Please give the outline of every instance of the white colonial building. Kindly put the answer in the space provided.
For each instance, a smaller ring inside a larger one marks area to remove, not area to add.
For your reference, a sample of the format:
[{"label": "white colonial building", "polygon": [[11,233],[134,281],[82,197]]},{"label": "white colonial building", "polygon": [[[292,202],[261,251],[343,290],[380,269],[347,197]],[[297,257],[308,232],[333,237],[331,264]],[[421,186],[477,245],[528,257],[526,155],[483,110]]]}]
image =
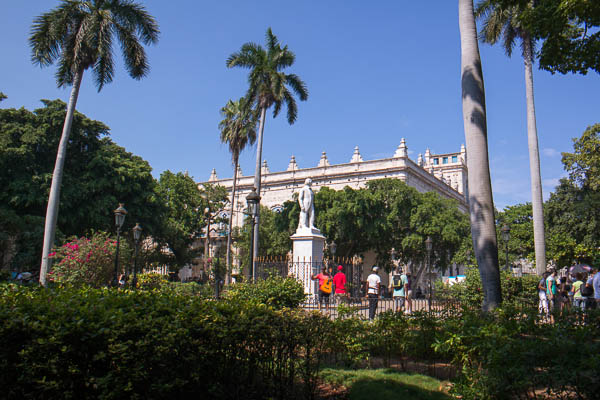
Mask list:
[{"label": "white colonial building", "polygon": [[[347,186],[356,189],[365,187],[368,181],[385,178],[396,178],[421,192],[434,191],[445,197],[457,200],[461,209],[466,212],[468,208],[466,199],[468,191],[467,182],[466,151],[463,144],[459,152],[434,155],[427,149],[424,154],[419,154],[416,162],[409,158],[405,139],[402,139],[394,154],[388,158],[373,160],[363,160],[357,145],[348,163],[331,165],[324,151],[317,166],[300,168],[292,155],[286,171],[270,172],[266,159],[262,164],[261,204],[275,211],[279,211],[285,201],[292,200],[293,196],[303,185],[306,178],[312,178],[312,187],[315,192],[325,186],[339,191]],[[245,199],[254,186],[254,175],[244,176],[238,168],[237,185],[233,226],[241,226],[244,218],[243,210],[246,206]],[[219,179],[214,168],[208,181],[199,184],[209,183],[223,186],[232,192],[233,178]],[[228,215],[228,211],[224,211],[223,216]]]}]

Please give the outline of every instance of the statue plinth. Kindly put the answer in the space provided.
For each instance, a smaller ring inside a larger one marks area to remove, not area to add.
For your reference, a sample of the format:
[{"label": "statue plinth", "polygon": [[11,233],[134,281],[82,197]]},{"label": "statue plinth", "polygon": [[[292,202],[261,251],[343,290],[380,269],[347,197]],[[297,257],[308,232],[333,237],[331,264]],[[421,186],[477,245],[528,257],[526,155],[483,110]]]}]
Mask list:
[{"label": "statue plinth", "polygon": [[318,273],[323,261],[323,251],[325,239],[318,228],[300,227],[295,234],[290,237],[293,242],[293,261],[290,273],[303,283],[305,293],[312,295],[316,293],[316,281],[312,281],[311,277],[314,273]]}]

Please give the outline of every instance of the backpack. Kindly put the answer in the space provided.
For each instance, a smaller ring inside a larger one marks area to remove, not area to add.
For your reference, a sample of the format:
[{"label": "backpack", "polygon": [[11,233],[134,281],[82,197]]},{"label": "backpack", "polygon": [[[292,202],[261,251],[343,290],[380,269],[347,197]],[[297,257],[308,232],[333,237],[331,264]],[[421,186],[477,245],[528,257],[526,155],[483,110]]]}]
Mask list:
[{"label": "backpack", "polygon": [[581,295],[584,297],[589,297],[593,296],[594,292],[593,287],[589,286],[586,285],[588,284],[583,284],[580,290]]},{"label": "backpack", "polygon": [[401,276],[399,275],[394,275],[393,280],[393,288],[397,289],[401,289],[402,287],[402,283]]}]

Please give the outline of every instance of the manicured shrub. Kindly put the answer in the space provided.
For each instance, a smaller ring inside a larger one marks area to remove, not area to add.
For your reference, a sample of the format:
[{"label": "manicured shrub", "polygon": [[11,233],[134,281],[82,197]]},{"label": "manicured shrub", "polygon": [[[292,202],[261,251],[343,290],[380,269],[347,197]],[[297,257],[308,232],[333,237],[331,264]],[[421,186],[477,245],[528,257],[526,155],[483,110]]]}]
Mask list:
[{"label": "manicured shrub", "polygon": [[0,383],[4,399],[34,398],[39,399],[165,399],[207,398],[216,399],[259,398],[294,398],[301,392],[308,399],[314,394],[317,373],[325,351],[324,347],[331,323],[328,318],[319,314],[287,309],[279,311],[265,305],[246,302],[203,300],[197,297],[158,290],[144,291],[68,287],[52,289],[5,285],[0,287]]},{"label": "manicured shrub", "polygon": [[231,285],[223,296],[234,302],[251,302],[255,304],[263,304],[278,309],[285,308],[295,308],[305,301],[306,297],[303,286],[297,279],[290,277],[283,278],[278,276],[272,276],[263,280],[259,280],[255,283],[238,283]]},{"label": "manicured shrub", "polygon": [[[503,304],[508,306],[529,307],[537,304],[538,300],[538,293],[537,286],[539,279],[536,275],[524,275],[521,277],[514,277],[511,272],[501,271],[501,284]],[[440,282],[436,282],[436,296],[445,299],[457,300],[466,307],[472,309],[480,308],[483,302],[483,294],[481,281],[479,272],[476,267],[468,267],[465,273],[465,280],[448,287]]]}]

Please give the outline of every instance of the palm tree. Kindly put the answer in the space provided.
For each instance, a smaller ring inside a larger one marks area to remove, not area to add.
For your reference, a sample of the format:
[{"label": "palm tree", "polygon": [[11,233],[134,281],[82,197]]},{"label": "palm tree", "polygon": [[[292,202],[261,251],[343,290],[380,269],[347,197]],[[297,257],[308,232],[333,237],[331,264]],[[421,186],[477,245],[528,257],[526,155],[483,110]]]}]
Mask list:
[{"label": "palm tree", "polygon": [[158,42],[159,29],[156,20],[140,5],[128,0],[63,0],[59,6],[35,19],[33,24],[29,41],[32,52],[32,62],[43,67],[58,63],[56,78],[59,87],[72,85],[71,92],[53,174],[45,222],[43,250],[40,274],[40,284],[45,285],[49,263],[48,255],[53,244],[58,213],[63,169],[73,116],[84,71],[91,68],[98,91],[106,84],[111,82],[114,74],[113,47],[115,36],[121,47],[127,71],[132,78],[140,79],[148,73],[149,67],[144,49],[139,40],[147,45]]},{"label": "palm tree", "polygon": [[229,100],[227,104],[220,110],[223,120],[218,124],[221,131],[220,139],[222,143],[227,143],[231,154],[234,168],[233,183],[231,198],[231,211],[229,215],[226,260],[227,269],[226,282],[227,284],[230,278],[231,264],[231,239],[233,223],[234,203],[237,184],[237,177],[240,153],[245,148],[247,144],[253,144],[256,140],[256,132],[257,116],[255,111],[251,109],[249,101],[243,97],[236,101]]},{"label": "palm tree", "polygon": [[483,26],[480,32],[480,37],[483,42],[495,45],[500,39],[504,40],[502,44],[507,56],[511,57],[516,40],[520,39],[525,70],[528,146],[529,150],[531,189],[533,216],[534,237],[536,264],[536,271],[538,275],[543,274],[546,268],[545,235],[543,213],[543,200],[535,109],[533,85],[533,75],[532,71],[534,42],[528,31],[524,28],[519,19],[520,9],[515,6],[503,9],[491,0],[484,0],[478,4],[475,12],[476,18],[483,18]]},{"label": "palm tree", "polygon": [[473,0],[459,0],[459,22],[461,46],[461,73],[462,83],[463,117],[467,150],[468,186],[468,198],[470,213],[471,228],[474,250],[480,272],[484,294],[483,310],[488,311],[493,309],[501,303],[501,294],[496,231],[489,165],[487,141],[487,128],[484,85],[473,6]]},{"label": "palm tree", "polygon": [[[270,107],[274,105],[273,118],[277,116],[284,102],[287,108],[287,120],[290,125],[294,123],[297,118],[297,106],[294,97],[287,86],[304,102],[308,97],[308,91],[304,82],[296,74],[284,74],[283,69],[292,66],[295,60],[295,56],[286,45],[282,47],[277,38],[272,32],[271,28],[268,28],[266,34],[266,51],[262,46],[250,42],[243,45],[239,51],[230,55],[226,62],[227,67],[232,68],[237,66],[250,69],[249,78],[249,87],[246,97],[255,105],[260,112],[259,133],[258,139],[254,185],[259,195],[261,187],[261,170],[263,137],[266,112]],[[259,218],[257,217],[255,226],[253,246],[254,254],[258,254],[259,232]]]}]

